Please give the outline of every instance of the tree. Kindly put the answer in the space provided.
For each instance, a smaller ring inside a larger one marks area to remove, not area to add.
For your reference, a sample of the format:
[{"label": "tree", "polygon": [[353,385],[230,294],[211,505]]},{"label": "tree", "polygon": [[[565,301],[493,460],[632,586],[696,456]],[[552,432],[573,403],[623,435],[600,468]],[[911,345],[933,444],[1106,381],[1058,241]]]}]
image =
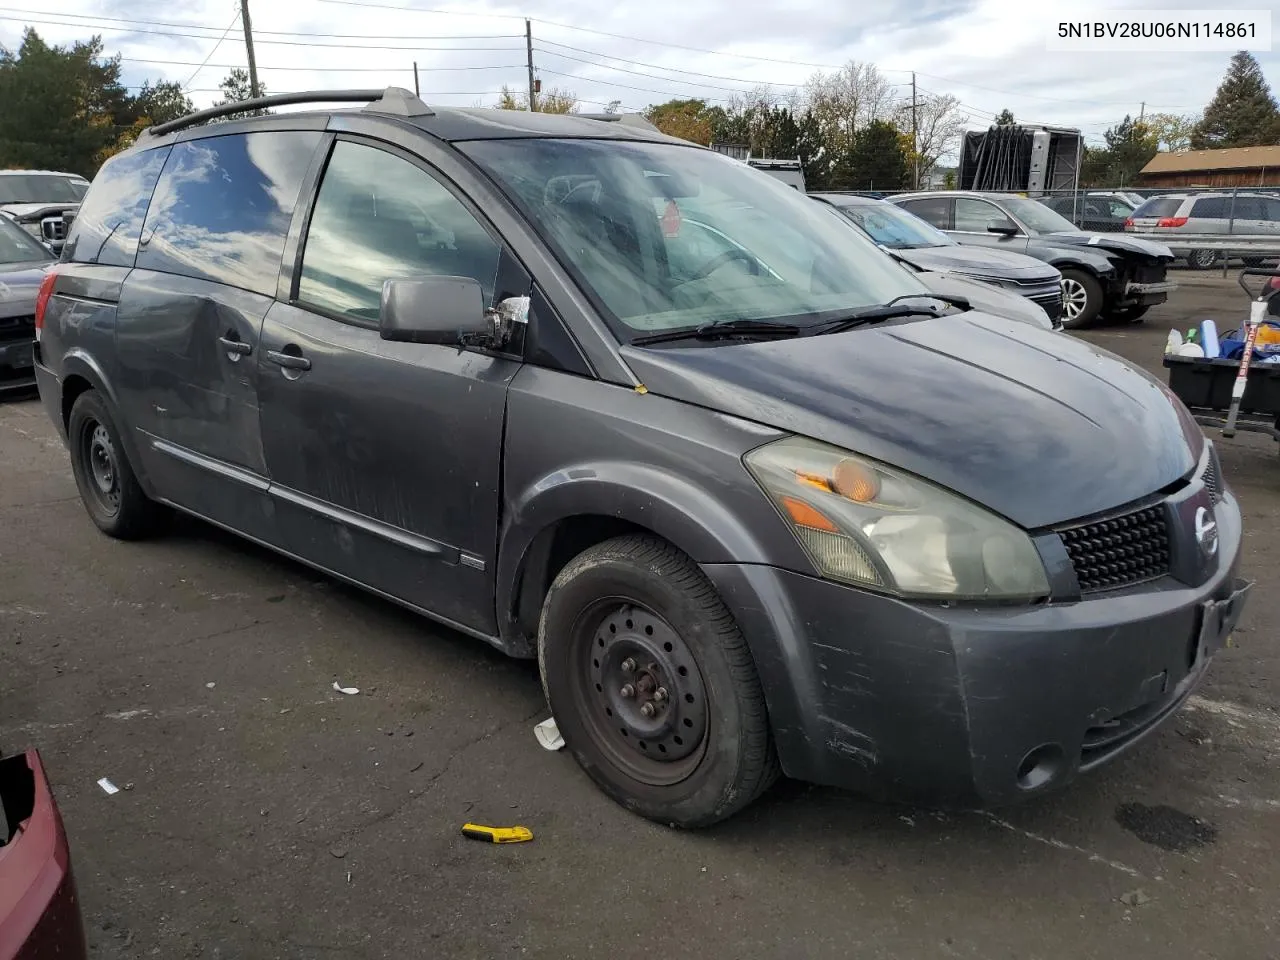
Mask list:
[{"label": "tree", "polygon": [[1107,174],[1112,184],[1122,186],[1132,183],[1141,169],[1154,157],[1158,150],[1157,136],[1144,124],[1135,121],[1127,114],[1121,122],[1104,133],[1107,158]]},{"label": "tree", "polygon": [[811,191],[819,191],[831,188],[832,182],[831,176],[834,156],[822,135],[818,122],[811,112],[806,110],[801,115],[797,125],[796,156],[800,159],[807,188]]},{"label": "tree", "polygon": [[1184,151],[1190,148],[1191,137],[1197,122],[1194,117],[1165,113],[1148,114],[1144,122],[1154,136],[1160,149],[1171,152]]},{"label": "tree", "polygon": [[0,48],[0,159],[0,167],[50,168],[92,176],[99,164],[101,155],[133,121],[128,93],[119,83],[119,58],[104,58],[101,40],[97,37],[65,47],[47,45],[33,29],[27,29],[16,53]]},{"label": "tree", "polygon": [[134,106],[140,118],[145,118],[153,124],[160,124],[182,117],[195,109],[191,100],[187,97],[178,83],[161,81],[153,85],[147,80],[134,99]]},{"label": "tree", "polygon": [[1228,70],[1190,139],[1192,149],[1206,149],[1266,145],[1274,144],[1280,131],[1280,111],[1257,61],[1248,51],[1241,51],[1232,56]]},{"label": "tree", "polygon": [[[219,106],[253,99],[251,82],[247,70],[240,68],[235,68],[220,82],[219,87],[223,93],[223,99],[214,105]],[[235,115],[236,118],[258,116],[270,114],[270,109],[254,109]],[[257,84],[259,96],[267,96],[267,90],[261,81]]]},{"label": "tree", "polygon": [[995,124],[998,126],[1010,126],[1016,123],[1014,115],[1008,108],[1004,108],[995,118]]},{"label": "tree", "polygon": [[832,174],[832,189],[889,191],[901,189],[907,185],[909,177],[908,157],[902,143],[900,131],[892,124],[883,120],[873,120],[854,134],[849,148],[839,157]]},{"label": "tree", "polygon": [[[534,111],[555,114],[571,114],[580,112],[576,95],[567,90],[554,88],[544,93],[535,93]],[[527,93],[516,94],[506,84],[500,90],[498,102],[494,105],[496,109],[527,110],[529,99]]]},{"label": "tree", "polygon": [[645,118],[665,134],[706,146],[713,141],[713,119],[708,110],[706,101],[699,99],[674,99],[664,103],[650,106],[644,111]]},{"label": "tree", "polygon": [[[922,182],[929,176],[942,158],[954,152],[963,138],[968,117],[961,110],[959,101],[955,96],[927,94],[916,101],[914,126],[916,131],[914,150],[918,154],[919,172]],[[898,126],[905,132],[913,131],[912,107],[908,105],[898,112]],[[908,159],[913,163],[917,158],[910,155],[910,146]]]},{"label": "tree", "polygon": [[843,154],[850,150],[855,132],[874,121],[890,119],[896,112],[895,97],[892,86],[873,64],[850,61],[840,70],[830,73],[820,71],[812,75],[803,92],[803,105],[812,114],[828,146],[834,152]]},{"label": "tree", "polygon": [[943,177],[943,189],[948,190],[955,190],[957,185],[956,174],[955,170],[947,170]]}]

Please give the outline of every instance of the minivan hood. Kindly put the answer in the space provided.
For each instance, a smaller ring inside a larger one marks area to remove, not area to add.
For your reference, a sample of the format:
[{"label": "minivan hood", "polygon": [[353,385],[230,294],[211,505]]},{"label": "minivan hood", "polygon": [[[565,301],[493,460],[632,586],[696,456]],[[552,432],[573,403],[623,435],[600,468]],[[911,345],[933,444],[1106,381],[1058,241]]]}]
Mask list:
[{"label": "minivan hood", "polygon": [[623,347],[624,357],[648,391],[825,441],[914,473],[961,494],[1030,530],[1106,512],[1144,497],[1189,474],[1198,462],[1205,438],[1189,413],[1158,381],[1115,356],[1082,341],[1011,320],[971,312],[915,322],[861,328],[825,336],[707,346]]},{"label": "minivan hood", "polygon": [[1083,232],[1059,232],[1040,235],[1040,239],[1061,246],[1087,246],[1124,254],[1137,254],[1172,261],[1173,257],[1172,251],[1166,245],[1116,234],[1095,234]]},{"label": "minivan hood", "polygon": [[1057,282],[1061,277],[1057,270],[1041,261],[1021,253],[973,246],[946,245],[932,247],[897,249],[890,251],[924,270],[950,272],[1008,280]]}]

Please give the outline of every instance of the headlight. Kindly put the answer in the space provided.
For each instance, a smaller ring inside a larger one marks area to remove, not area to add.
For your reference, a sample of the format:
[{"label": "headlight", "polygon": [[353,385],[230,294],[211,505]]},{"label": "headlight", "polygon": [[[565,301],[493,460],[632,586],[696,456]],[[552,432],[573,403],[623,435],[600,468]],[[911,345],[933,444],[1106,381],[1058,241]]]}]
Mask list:
[{"label": "headlight", "polygon": [[1050,591],[1042,562],[1029,536],[1019,528],[972,503],[929,482],[818,441],[791,436],[753,450],[744,459],[749,470],[776,505],[819,570],[826,577],[894,594],[939,599],[1039,599]]}]

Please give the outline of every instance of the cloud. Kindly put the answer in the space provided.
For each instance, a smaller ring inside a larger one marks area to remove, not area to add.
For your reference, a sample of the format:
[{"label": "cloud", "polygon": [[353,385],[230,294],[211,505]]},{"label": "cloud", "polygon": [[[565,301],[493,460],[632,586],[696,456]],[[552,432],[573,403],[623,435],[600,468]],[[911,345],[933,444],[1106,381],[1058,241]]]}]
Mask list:
[{"label": "cloud", "polygon": [[[1097,13],[1125,9],[1203,9],[1205,0],[1072,0],[1071,5],[1008,0],[871,0],[852,5],[812,1],[693,4],[667,0],[603,7],[595,0],[531,0],[518,6],[480,0],[449,13],[404,11],[321,0],[276,0],[253,11],[261,79],[271,91],[397,85],[413,88],[413,62],[417,60],[424,98],[446,105],[492,103],[503,84],[522,90],[526,82],[523,16],[534,19],[535,60],[545,87],[566,87],[594,107],[619,99],[628,110],[673,97],[701,97],[720,103],[755,84],[766,83],[780,90],[803,83],[818,66],[835,67],[851,58],[876,63],[907,97],[913,70],[920,91],[954,94],[965,104],[976,128],[1007,106],[1021,119],[1080,128],[1093,139],[1119,120],[1142,110],[1195,113],[1209,100],[1225,69],[1229,53],[1075,54],[1045,50],[1048,19],[1087,19]],[[187,82],[198,106],[218,99],[217,86],[230,67],[247,63],[239,23],[218,43],[231,18],[226,0],[171,0],[161,7],[144,0],[58,0],[56,14],[2,12],[0,43],[14,47],[27,19],[50,42],[68,43],[101,32],[107,50],[122,53],[125,83],[138,87],[145,79]],[[450,7],[455,0],[382,0],[425,7]],[[1274,80],[1280,56],[1263,52],[1258,59]]]}]

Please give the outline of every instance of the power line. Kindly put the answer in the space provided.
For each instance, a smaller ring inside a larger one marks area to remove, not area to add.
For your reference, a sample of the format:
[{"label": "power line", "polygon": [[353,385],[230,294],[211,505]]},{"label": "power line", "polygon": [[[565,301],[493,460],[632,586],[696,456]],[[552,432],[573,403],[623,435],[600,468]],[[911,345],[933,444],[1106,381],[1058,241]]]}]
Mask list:
[{"label": "power line", "polygon": [[[379,73],[396,72],[404,68],[394,67],[356,67],[274,66],[259,65],[259,71],[286,71],[327,73],[338,72]],[[440,72],[509,69],[522,69],[524,64],[504,64],[487,66],[427,67],[418,68],[423,72],[433,71]],[[167,60],[143,58],[130,58],[122,57],[120,62],[129,63],[192,67],[197,66],[196,61]],[[246,69],[245,64],[216,64],[206,63],[202,65],[216,69]]]},{"label": "power line", "polygon": [[[407,36],[399,34],[350,34],[301,31],[262,30],[254,27],[254,36],[265,35],[315,37],[334,39],[367,39],[428,40],[475,40],[516,38],[523,35],[509,34],[456,35]],[[183,29],[206,30],[215,33],[220,29],[215,26],[198,23],[163,21],[149,19],[116,17],[94,14],[80,14],[60,11],[34,10],[20,8],[0,7],[0,11],[41,16],[55,16],[83,20],[106,21],[126,24],[169,27]]]},{"label": "power line", "polygon": [[211,49],[208,54],[183,85],[184,92],[191,84],[199,73],[207,66],[208,62],[216,52],[226,38],[230,31],[240,19],[241,13],[238,8],[235,14],[225,30]]},{"label": "power line", "polygon": [[[426,47],[417,45],[403,46],[338,43],[322,43],[314,42],[264,39],[255,41],[259,44],[316,48],[329,48],[378,51],[385,50],[463,52],[496,51],[509,51],[519,49],[511,46],[489,47]],[[104,27],[81,23],[73,23],[27,18],[0,16],[0,21],[12,21],[27,24],[33,23],[124,34],[146,34],[159,36],[203,40],[214,39],[210,36],[140,28]],[[506,39],[501,34],[483,39]]]},{"label": "power line", "polygon": [[670,72],[705,78],[734,81],[754,85],[777,86],[790,87],[798,84],[703,73],[630,59],[544,39],[538,39],[539,44],[548,45],[577,52],[639,66],[645,66]]},{"label": "power line", "polygon": [[[564,73],[548,69],[540,66],[537,71],[555,76],[588,83],[599,84],[642,92],[652,93],[670,97],[671,91],[658,90],[651,88],[639,87],[606,80],[591,78],[586,78],[579,75]],[[703,97],[699,99],[726,103],[730,102],[730,98],[718,97]]]},{"label": "power line", "polygon": [[541,40],[534,47],[540,52],[546,54],[581,63],[604,68],[613,71],[666,82],[679,83],[698,87],[702,89],[711,89],[741,94],[750,91],[737,88],[732,88],[703,83],[699,81],[668,77],[632,70],[574,56],[547,49],[541,46]]}]

